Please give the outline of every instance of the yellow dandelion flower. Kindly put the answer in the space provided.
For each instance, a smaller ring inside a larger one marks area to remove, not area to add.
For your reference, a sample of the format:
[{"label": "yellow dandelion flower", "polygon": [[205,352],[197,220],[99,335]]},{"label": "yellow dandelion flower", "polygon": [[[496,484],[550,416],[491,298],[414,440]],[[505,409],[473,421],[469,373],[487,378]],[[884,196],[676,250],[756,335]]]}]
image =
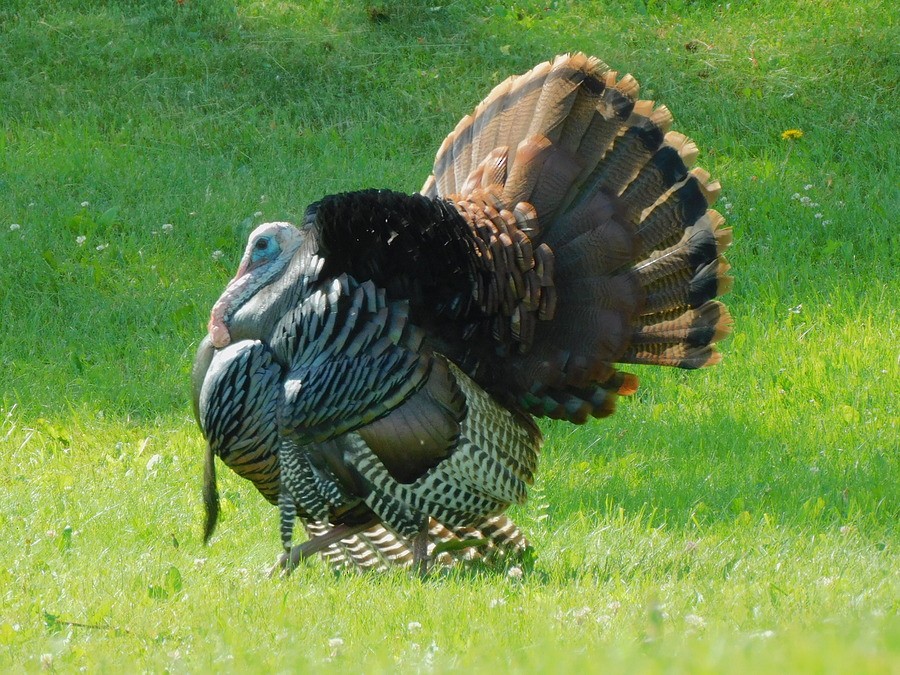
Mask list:
[{"label": "yellow dandelion flower", "polygon": [[800,139],[804,135],[802,130],[798,129],[787,129],[781,133],[781,138],[785,140],[796,140]]}]

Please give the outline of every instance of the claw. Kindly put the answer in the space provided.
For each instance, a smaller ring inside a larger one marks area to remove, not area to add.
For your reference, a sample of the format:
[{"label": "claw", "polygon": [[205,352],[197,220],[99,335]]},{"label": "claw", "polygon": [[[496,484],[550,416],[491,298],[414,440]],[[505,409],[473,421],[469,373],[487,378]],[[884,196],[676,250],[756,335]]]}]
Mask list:
[{"label": "claw", "polygon": [[274,565],[270,567],[267,574],[270,579],[277,573],[279,573],[280,578],[287,578],[299,565],[300,561],[313,556],[323,548],[320,541],[314,539],[297,546],[292,547],[290,552],[286,551],[280,554]]},{"label": "claw", "polygon": [[268,569],[267,574],[267,578],[272,578],[276,573],[280,571],[280,575],[282,578],[288,576],[292,570],[288,568],[289,556],[287,552],[283,552],[278,558],[275,564]]}]

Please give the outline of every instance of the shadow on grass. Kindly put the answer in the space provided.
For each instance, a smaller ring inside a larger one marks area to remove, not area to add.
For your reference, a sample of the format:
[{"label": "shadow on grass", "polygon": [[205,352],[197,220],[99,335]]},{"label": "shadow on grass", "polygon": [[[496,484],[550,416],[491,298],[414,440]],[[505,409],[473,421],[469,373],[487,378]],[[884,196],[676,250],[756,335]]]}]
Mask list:
[{"label": "shadow on grass", "polygon": [[596,516],[597,523],[631,523],[648,531],[659,528],[672,532],[698,532],[730,524],[742,527],[755,524],[820,531],[848,524],[879,531],[900,517],[898,505],[892,498],[892,461],[889,453],[876,447],[861,447],[854,451],[818,445],[807,429],[787,428],[773,429],[769,423],[746,415],[718,415],[698,420],[696,416],[674,414],[662,420],[641,421],[633,417],[651,413],[647,406],[578,428],[551,427],[540,473],[551,526],[573,518],[585,520]]}]

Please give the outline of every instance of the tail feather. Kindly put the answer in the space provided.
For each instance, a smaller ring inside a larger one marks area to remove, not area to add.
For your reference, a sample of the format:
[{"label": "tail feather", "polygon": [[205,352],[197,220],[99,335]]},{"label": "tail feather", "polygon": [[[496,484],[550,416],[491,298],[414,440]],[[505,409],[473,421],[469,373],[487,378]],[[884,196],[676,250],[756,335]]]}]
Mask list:
[{"label": "tail feather", "polygon": [[537,134],[544,135],[554,143],[559,143],[574,105],[579,96],[580,86],[589,74],[596,67],[597,62],[582,54],[576,54],[570,57],[566,56],[556,57],[544,82],[529,129],[529,134]]},{"label": "tail feather", "polygon": [[653,314],[683,308],[695,308],[725,292],[730,288],[730,282],[726,282],[720,286],[720,280],[726,279],[725,274],[729,268],[726,263],[720,263],[717,259],[704,265],[685,283],[669,279],[670,283],[663,283],[649,289],[644,307],[645,314]]},{"label": "tail feather", "polygon": [[644,288],[650,288],[664,278],[676,276],[688,282],[695,270],[703,264],[719,257],[722,251],[721,246],[725,241],[725,237],[720,238],[710,229],[695,226],[687,229],[679,242],[667,248],[655,251],[646,259],[636,264],[635,268],[641,279],[641,283]]},{"label": "tail feather", "polygon": [[[471,151],[471,162],[476,165],[489,153],[496,148],[507,146],[503,141],[498,142],[499,131],[504,125],[504,117],[509,116],[512,112],[514,105],[511,93],[517,77],[510,77],[495,87],[485,100],[475,109],[473,127],[473,141]],[[435,164],[435,173],[439,171],[440,152]],[[452,195],[452,191],[443,193]]]},{"label": "tail feather", "polygon": [[585,69],[585,76],[581,78],[575,91],[575,95],[567,116],[564,121],[558,141],[560,147],[578,159],[578,150],[594,118],[598,106],[603,98],[606,87],[600,76],[609,68],[597,59],[589,57]]},{"label": "tail feather", "polygon": [[[540,312],[536,312],[528,282],[519,290],[518,277],[507,261],[495,262],[496,288],[511,287],[515,292],[485,306],[488,312],[512,313],[513,336],[518,325],[529,335],[502,365],[523,406],[531,413],[577,421],[611,413],[617,396],[633,392],[637,379],[617,372],[614,363],[645,363],[694,368],[719,361],[713,345],[728,333],[731,319],[723,305],[713,300],[731,287],[723,252],[731,242],[731,230],[721,229],[722,217],[709,208],[719,195],[720,185],[695,165],[698,146],[684,134],[670,130],[674,118],[667,108],[638,98],[639,84],[630,74],[620,77],[599,60],[576,54],[559,57],[498,85],[468,120],[463,120],[441,148],[434,164],[435,180],[425,184],[437,196],[451,196],[460,205],[477,192],[488,194],[497,213],[514,212],[519,232],[510,226],[511,235],[527,234],[528,243],[516,242],[523,251],[546,246],[541,258],[553,261],[555,272],[541,275]],[[500,321],[495,335],[501,343],[511,331]]]},{"label": "tail feather", "polygon": [[639,346],[651,344],[670,344],[683,343],[691,347],[701,347],[721,340],[730,333],[731,317],[724,305],[717,301],[708,301],[698,308],[687,310],[673,318],[643,325],[636,329],[632,337],[632,346]]},{"label": "tail feather", "polygon": [[[576,182],[578,186],[586,186],[591,184],[591,178],[610,145],[620,133],[622,125],[628,120],[634,107],[634,100],[617,87],[609,87],[604,90],[592,118],[578,146],[575,157],[582,169]],[[586,188],[581,191],[583,196]]]},{"label": "tail feather", "polygon": [[552,62],[545,62],[533,68],[527,75],[518,78],[510,94],[510,102],[514,108],[514,114],[507,114],[502,117],[497,136],[497,144],[506,146],[510,148],[510,165],[514,165],[518,145],[521,139],[526,138],[546,81],[552,69]]},{"label": "tail feather", "polygon": [[645,214],[638,227],[636,233],[642,245],[637,254],[641,258],[658,249],[668,247],[680,239],[686,227],[691,225],[706,212],[708,204],[699,180],[690,174],[685,180],[677,184]]},{"label": "tail feather", "polygon": [[471,145],[473,130],[473,117],[467,116],[460,121],[455,130],[456,137],[450,148],[450,154],[451,165],[453,169],[453,184],[457,186],[462,185],[470,172],[472,167],[471,160]]},{"label": "tail feather", "polygon": [[[613,207],[607,196],[599,192],[591,201],[584,203],[584,209],[579,212],[572,211],[560,233],[569,240],[557,245],[557,267],[560,279],[575,278],[582,276],[614,273],[633,261],[637,252],[636,242],[630,224],[612,214]],[[596,224],[597,213],[604,213],[608,207],[609,214],[600,225]]]},{"label": "tail feather", "polygon": [[600,190],[617,195],[630,183],[651,156],[663,143],[664,133],[650,118],[632,113],[628,127],[616,138],[611,147],[588,178],[585,184],[589,192]]},{"label": "tail feather", "polygon": [[552,143],[550,139],[542,135],[536,135],[528,138],[518,146],[518,160],[511,170],[501,197],[503,204],[530,203],[537,212],[542,223],[552,223],[580,171],[580,167],[569,152]]},{"label": "tail feather", "polygon": [[641,347],[631,347],[620,361],[628,363],[650,365],[660,365],[676,367],[687,369],[695,369],[715,365],[721,361],[721,354],[714,349],[712,345],[696,348],[681,344],[670,345],[657,344]]},{"label": "tail feather", "polygon": [[677,149],[669,145],[665,145],[656,152],[651,157],[621,195],[622,205],[629,222],[638,222],[641,213],[658,199],[659,195],[664,193],[677,183],[686,179],[688,172],[688,168]]},{"label": "tail feather", "polygon": [[511,168],[501,196],[503,204],[515,204],[521,201],[527,201],[537,182],[544,164],[552,153],[553,146],[551,141],[546,137],[541,135],[534,135],[523,140],[517,147],[517,162],[508,164]]}]

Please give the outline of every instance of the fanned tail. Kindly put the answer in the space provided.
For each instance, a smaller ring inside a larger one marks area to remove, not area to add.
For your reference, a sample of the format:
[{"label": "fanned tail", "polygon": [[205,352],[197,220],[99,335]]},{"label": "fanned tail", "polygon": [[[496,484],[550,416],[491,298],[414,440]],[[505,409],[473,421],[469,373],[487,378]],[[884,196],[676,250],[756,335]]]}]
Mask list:
[{"label": "fanned tail", "polygon": [[620,77],[599,60],[580,54],[562,56],[502,83],[444,140],[423,194],[453,201],[482,241],[482,255],[493,259],[499,303],[484,306],[498,315],[496,335],[520,345],[501,363],[505,378],[522,406],[532,414],[581,422],[592,416],[606,416],[614,410],[616,396],[634,392],[638,379],[615,368],[616,362],[695,368],[712,365],[721,359],[714,345],[730,332],[731,318],[725,306],[714,299],[732,286],[723,252],[732,241],[721,215],[709,208],[721,188],[703,169],[692,168],[699,152],[694,141],[671,129],[673,117],[667,108],[638,98],[639,84],[630,74]]}]

